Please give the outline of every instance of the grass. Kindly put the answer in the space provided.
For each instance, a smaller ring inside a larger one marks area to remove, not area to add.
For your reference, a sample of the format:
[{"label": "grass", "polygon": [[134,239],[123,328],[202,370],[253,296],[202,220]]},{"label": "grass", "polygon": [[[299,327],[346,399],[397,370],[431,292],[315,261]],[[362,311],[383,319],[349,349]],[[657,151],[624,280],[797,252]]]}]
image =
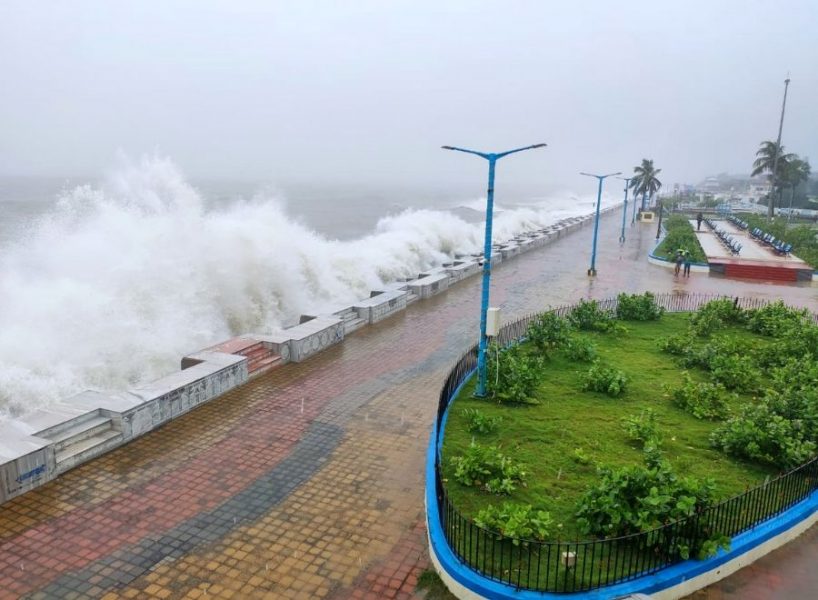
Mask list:
[{"label": "grass", "polygon": [[[468,383],[450,408],[443,448],[443,474],[451,501],[465,517],[471,517],[488,504],[500,504],[507,500],[528,504],[550,512],[562,540],[582,538],[574,519],[575,506],[586,488],[597,481],[595,463],[617,466],[641,463],[642,453],[638,446],[627,438],[621,426],[621,419],[650,407],[655,411],[665,453],[678,475],[716,479],[718,497],[726,498],[744,491],[773,473],[771,469],[733,459],[711,447],[708,438],[719,422],[701,421],[673,405],[663,392],[664,385],[681,385],[683,370],[657,345],[661,339],[684,331],[688,325],[688,315],[666,313],[659,322],[626,322],[628,332],[622,335],[583,333],[597,345],[601,360],[624,371],[629,379],[627,391],[618,398],[582,390],[582,379],[590,364],[572,362],[559,353],[546,363],[545,372],[536,394],[537,404],[514,406],[498,405],[495,401],[473,398],[474,380]],[[520,487],[510,496],[498,496],[459,484],[454,478],[449,459],[462,453],[473,440],[484,445],[497,445],[514,458],[528,465],[531,474],[525,487]],[[463,412],[465,408],[477,408],[488,416],[498,415],[503,419],[497,431],[482,436],[468,433]],[[767,342],[744,329],[727,327],[713,336],[730,335],[756,345]],[[688,372],[695,381],[709,380],[703,371],[692,369]],[[577,448],[590,458],[590,464],[580,464],[575,455]],[[749,398],[740,396],[733,408]]]}]

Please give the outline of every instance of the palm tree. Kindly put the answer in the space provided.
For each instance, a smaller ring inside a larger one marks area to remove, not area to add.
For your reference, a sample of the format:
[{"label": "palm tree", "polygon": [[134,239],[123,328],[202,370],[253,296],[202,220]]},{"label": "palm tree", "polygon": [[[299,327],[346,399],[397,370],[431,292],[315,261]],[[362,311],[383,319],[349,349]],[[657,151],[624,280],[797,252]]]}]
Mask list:
[{"label": "palm tree", "polygon": [[[750,176],[755,176],[764,173],[769,173],[769,178],[771,182],[771,191],[768,197],[768,218],[774,217],[774,208],[773,199],[776,191],[780,192],[781,188],[782,175],[786,169],[786,163],[798,157],[793,154],[783,154],[784,147],[775,142],[767,140],[762,142],[760,147],[756,154],[756,159],[753,164],[753,170]],[[777,172],[773,173],[774,167]]]},{"label": "palm tree", "polygon": [[654,169],[653,160],[643,159],[641,165],[634,167],[634,176],[631,180],[629,185],[634,191],[634,195],[642,195],[642,210],[646,209],[646,198],[652,199],[653,195],[662,187],[662,182],[656,177],[661,171],[661,169]]},{"label": "palm tree", "polygon": [[811,173],[811,167],[808,161],[800,158],[795,155],[791,155],[795,157],[785,162],[784,168],[781,174],[780,185],[781,189],[785,186],[789,187],[791,191],[790,204],[790,212],[791,212],[794,194],[794,190],[803,182],[808,181]]}]

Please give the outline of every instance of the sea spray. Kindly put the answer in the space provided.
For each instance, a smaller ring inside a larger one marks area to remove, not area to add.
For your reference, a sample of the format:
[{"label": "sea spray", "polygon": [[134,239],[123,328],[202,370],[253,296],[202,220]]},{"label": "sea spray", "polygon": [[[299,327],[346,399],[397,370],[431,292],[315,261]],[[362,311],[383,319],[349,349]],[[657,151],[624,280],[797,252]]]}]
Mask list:
[{"label": "sea spray", "polygon": [[[447,211],[407,210],[381,219],[370,236],[341,242],[318,234],[287,215],[280,200],[264,196],[207,211],[201,196],[168,160],[152,158],[121,168],[100,187],[80,186],[61,196],[54,210],[17,236],[0,254],[0,419],[34,410],[84,389],[121,390],[177,370],[181,356],[243,332],[270,332],[297,322],[299,314],[331,311],[364,297],[384,283],[416,274],[453,258],[456,253],[473,253],[482,250],[482,223],[468,223]],[[566,216],[591,213],[592,203],[566,199],[518,209],[498,210],[493,234],[497,241],[546,226]]]}]

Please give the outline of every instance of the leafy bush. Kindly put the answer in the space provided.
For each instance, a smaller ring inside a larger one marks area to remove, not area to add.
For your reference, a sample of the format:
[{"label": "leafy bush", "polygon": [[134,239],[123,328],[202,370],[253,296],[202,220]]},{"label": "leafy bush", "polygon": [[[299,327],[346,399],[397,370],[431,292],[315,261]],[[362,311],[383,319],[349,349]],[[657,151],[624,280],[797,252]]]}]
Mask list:
[{"label": "leafy bush", "polygon": [[683,385],[676,388],[666,388],[667,393],[675,405],[699,419],[709,419],[714,420],[726,418],[728,411],[724,388],[720,385],[708,383],[699,383],[692,381],[689,375],[685,372]]},{"label": "leafy bush", "polygon": [[772,337],[780,337],[786,335],[795,335],[803,328],[808,328],[813,325],[807,309],[797,309],[789,307],[779,300],[764,307],[750,312],[749,329],[753,332]]},{"label": "leafy bush", "polygon": [[747,312],[740,308],[735,301],[729,298],[722,298],[709,301],[690,317],[691,326],[690,329],[693,334],[704,337],[708,336],[712,333],[728,324],[744,324],[747,320]]},{"label": "leafy bush", "polygon": [[572,336],[569,340],[565,347],[565,353],[567,357],[575,361],[588,362],[593,362],[597,357],[597,349],[596,345],[586,338],[577,336]]},{"label": "leafy bush", "polygon": [[541,353],[547,356],[553,350],[566,342],[570,333],[570,324],[563,318],[553,313],[544,313],[532,321],[528,328],[527,337]]},{"label": "leafy bush", "polygon": [[522,484],[528,476],[525,467],[504,454],[495,446],[484,446],[472,443],[463,455],[450,458],[450,463],[454,468],[454,476],[457,481],[466,486],[482,488],[492,493],[503,494],[510,494],[515,490],[517,485]]},{"label": "leafy bush", "polygon": [[659,346],[663,351],[673,355],[682,356],[690,354],[694,349],[694,341],[692,337],[689,333],[683,333],[670,336],[661,340],[660,341]]},{"label": "leafy bush", "polygon": [[622,293],[618,295],[618,302],[616,312],[617,318],[625,320],[646,321],[660,319],[665,310],[656,304],[655,297],[652,293],[647,292],[641,295],[635,294],[630,295]]},{"label": "leafy bush", "polygon": [[[712,480],[699,481],[691,478],[677,478],[666,460],[662,459],[656,450],[645,453],[646,464],[618,468],[598,467],[599,483],[587,489],[577,506],[578,521],[584,533],[605,537],[621,536],[651,530],[674,520],[681,519],[703,511],[713,505],[715,484]],[[673,541],[673,551],[683,559],[693,555],[701,557],[714,553],[718,546],[725,543],[725,538],[719,534],[706,530],[694,521],[676,529]]]},{"label": "leafy bush", "polygon": [[478,409],[468,408],[462,411],[463,416],[467,419],[467,429],[470,433],[485,434],[491,433],[495,431],[502,420],[501,416],[488,416]]},{"label": "leafy bush", "polygon": [[729,389],[741,391],[755,391],[759,385],[759,376],[753,359],[748,355],[731,354],[724,352],[716,352],[709,360],[709,366],[714,380]]},{"label": "leafy bush", "polygon": [[691,317],[690,330],[692,334],[701,337],[706,337],[724,326],[724,322],[716,314],[710,313],[694,313]]},{"label": "leafy bush", "polygon": [[629,438],[640,443],[644,447],[649,447],[658,448],[661,444],[661,437],[657,429],[655,412],[651,409],[647,409],[638,415],[631,415],[622,419],[623,427]]},{"label": "leafy bush", "polygon": [[568,317],[568,319],[572,326],[581,330],[600,331],[604,332],[611,329],[613,318],[610,312],[601,309],[596,300],[586,301],[581,299]]},{"label": "leafy bush", "polygon": [[598,392],[604,393],[612,397],[618,396],[625,392],[628,380],[625,374],[620,370],[613,367],[605,366],[598,363],[590,368],[585,377],[583,389]]},{"label": "leafy bush", "polygon": [[513,545],[525,544],[525,540],[545,540],[548,536],[553,520],[548,512],[533,509],[531,505],[522,505],[508,502],[504,502],[501,507],[490,505],[480,510],[474,519],[475,524],[485,529],[498,533],[500,538],[512,538]]},{"label": "leafy bush", "polygon": [[754,404],[748,404],[743,406],[739,414],[729,420],[721,427],[711,434],[711,443],[716,447],[733,456],[745,458],[774,466],[782,469],[794,467],[805,462],[815,454],[816,444],[812,441],[805,439],[803,427],[797,420],[790,420],[779,414],[765,401]]},{"label": "leafy bush", "polygon": [[543,363],[541,358],[527,354],[522,346],[517,345],[501,350],[495,343],[488,349],[487,386],[489,395],[504,403],[521,403],[530,402],[540,380]]},{"label": "leafy bush", "polygon": [[718,298],[708,302],[697,311],[697,314],[707,313],[712,314],[719,318],[723,323],[730,324],[743,324],[747,322],[748,316],[748,312],[738,306],[737,299],[727,298]]}]

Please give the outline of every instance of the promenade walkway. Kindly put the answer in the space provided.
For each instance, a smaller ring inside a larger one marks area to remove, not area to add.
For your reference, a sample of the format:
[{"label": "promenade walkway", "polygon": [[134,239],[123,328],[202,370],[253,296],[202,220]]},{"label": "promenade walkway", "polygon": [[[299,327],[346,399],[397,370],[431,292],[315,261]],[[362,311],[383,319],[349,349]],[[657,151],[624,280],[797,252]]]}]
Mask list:
[{"label": "promenade walkway", "polygon": [[[474,341],[477,324],[480,278],[472,276],[440,296],[411,305],[403,314],[359,331],[338,345],[303,363],[285,365],[205,405],[130,444],[79,467],[43,487],[0,506],[0,598],[363,598],[413,598],[417,576],[427,565],[423,497],[423,462],[440,386],[450,365]],[[552,245],[503,263],[494,271],[492,304],[502,306],[505,320],[583,297],[603,298],[621,291],[726,293],[777,298],[818,310],[812,288],[731,281],[696,273],[686,280],[646,261],[655,234],[652,226],[628,228],[628,242],[619,248],[619,215],[613,214],[601,222],[597,279],[586,278],[592,228],[588,227]],[[785,562],[746,571],[703,598],[749,598],[758,585],[776,586],[776,594],[759,597],[785,598],[802,583],[814,592],[818,576],[808,565],[818,554],[818,540],[812,534],[781,552]]]}]

